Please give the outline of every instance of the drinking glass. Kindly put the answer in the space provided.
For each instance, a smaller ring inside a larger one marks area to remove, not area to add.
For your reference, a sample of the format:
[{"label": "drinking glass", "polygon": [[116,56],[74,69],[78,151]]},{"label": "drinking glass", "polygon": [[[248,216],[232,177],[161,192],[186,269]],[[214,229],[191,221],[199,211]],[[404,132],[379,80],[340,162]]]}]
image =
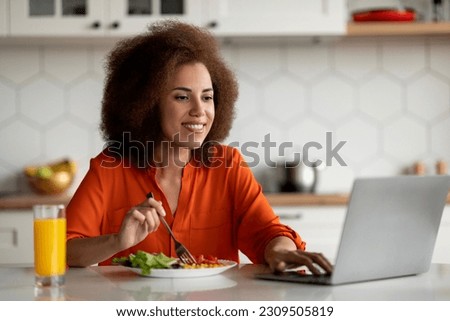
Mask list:
[{"label": "drinking glass", "polygon": [[34,219],[34,251],[35,283],[36,286],[60,286],[64,284],[65,280],[66,258],[66,226],[65,205],[37,205],[33,207]]}]

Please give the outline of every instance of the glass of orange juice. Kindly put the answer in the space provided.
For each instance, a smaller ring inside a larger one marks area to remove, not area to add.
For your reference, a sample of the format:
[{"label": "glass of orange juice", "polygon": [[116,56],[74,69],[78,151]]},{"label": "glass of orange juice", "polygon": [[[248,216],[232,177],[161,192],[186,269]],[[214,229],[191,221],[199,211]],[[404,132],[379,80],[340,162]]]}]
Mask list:
[{"label": "glass of orange juice", "polygon": [[36,286],[59,286],[64,284],[65,280],[66,258],[66,222],[65,209],[64,205],[36,205],[33,207],[34,219],[34,254],[35,280]]}]

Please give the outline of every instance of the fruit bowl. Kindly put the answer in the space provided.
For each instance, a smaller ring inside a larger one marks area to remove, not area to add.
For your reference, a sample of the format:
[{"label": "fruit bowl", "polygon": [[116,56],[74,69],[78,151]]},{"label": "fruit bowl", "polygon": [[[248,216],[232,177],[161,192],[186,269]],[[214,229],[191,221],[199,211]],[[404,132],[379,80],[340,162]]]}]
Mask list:
[{"label": "fruit bowl", "polygon": [[68,159],[65,159],[44,165],[29,166],[25,167],[24,172],[30,186],[36,193],[48,195],[60,194],[66,191],[72,185],[76,172],[76,163]]}]

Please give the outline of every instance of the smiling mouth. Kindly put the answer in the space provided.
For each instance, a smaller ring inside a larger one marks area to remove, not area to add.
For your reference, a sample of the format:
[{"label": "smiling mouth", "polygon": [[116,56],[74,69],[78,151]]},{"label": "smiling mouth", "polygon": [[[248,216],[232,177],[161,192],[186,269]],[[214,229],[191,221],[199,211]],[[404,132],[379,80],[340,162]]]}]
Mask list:
[{"label": "smiling mouth", "polygon": [[202,131],[206,125],[207,124],[191,123],[184,123],[181,125],[191,131],[198,132],[198,131]]}]

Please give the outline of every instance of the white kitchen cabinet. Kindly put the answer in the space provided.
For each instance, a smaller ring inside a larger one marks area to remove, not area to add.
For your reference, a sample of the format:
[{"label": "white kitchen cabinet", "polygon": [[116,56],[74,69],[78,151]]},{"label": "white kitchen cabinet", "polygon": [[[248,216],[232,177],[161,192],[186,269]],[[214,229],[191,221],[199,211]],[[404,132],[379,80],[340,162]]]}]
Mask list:
[{"label": "white kitchen cabinet", "polygon": [[[178,19],[182,21],[199,25],[203,24],[204,10],[206,0],[158,0],[134,1],[137,3],[152,3],[151,13],[139,12],[133,13],[129,11],[131,0],[112,0],[110,3],[108,16],[110,33],[120,35],[128,35],[147,30],[149,24],[161,19]],[[146,11],[149,7],[143,9]]]},{"label": "white kitchen cabinet", "polygon": [[[278,206],[273,208],[276,214],[280,217],[280,221],[284,224],[289,226],[297,232],[306,243],[306,247],[307,251],[323,253],[331,262],[335,261],[341,233],[345,217],[346,210],[346,206],[307,206],[303,207],[299,206]],[[249,263],[250,261],[244,254],[240,253],[240,259],[241,263]]]},{"label": "white kitchen cabinet", "polygon": [[307,251],[323,253],[330,261],[334,262],[336,257],[337,251],[345,217],[346,210],[346,206],[313,206],[309,207],[275,207],[274,211],[279,216],[282,223],[288,225],[298,233],[306,243],[306,247]]},{"label": "white kitchen cabinet", "polygon": [[346,0],[279,0],[275,1],[271,0],[220,0],[220,1],[209,1],[209,13],[208,24],[213,32],[218,36],[309,36],[332,35],[344,35],[346,31],[347,13]]},{"label": "white kitchen cabinet", "polygon": [[2,36],[6,36],[8,32],[8,28],[9,24],[8,23],[9,17],[7,7],[8,9],[8,0],[0,0],[0,37]]},{"label": "white kitchen cabinet", "polygon": [[432,259],[433,263],[443,263],[450,264],[450,205],[447,205],[444,210],[443,216],[441,222]]},{"label": "white kitchen cabinet", "polygon": [[77,36],[81,37],[110,36],[123,36],[132,35],[146,30],[149,24],[163,18],[171,18],[197,24],[202,23],[203,0],[15,0],[9,1],[10,11],[11,36]]},{"label": "white kitchen cabinet", "polygon": [[32,210],[2,210],[0,213],[0,265],[15,264],[27,264],[32,265],[34,261],[33,236],[33,215]]},{"label": "white kitchen cabinet", "polygon": [[101,23],[104,23],[104,1],[95,1],[83,0],[71,2],[62,0],[15,0],[10,2],[10,27],[11,36],[45,36],[50,35],[55,36],[104,35],[104,30]]}]

